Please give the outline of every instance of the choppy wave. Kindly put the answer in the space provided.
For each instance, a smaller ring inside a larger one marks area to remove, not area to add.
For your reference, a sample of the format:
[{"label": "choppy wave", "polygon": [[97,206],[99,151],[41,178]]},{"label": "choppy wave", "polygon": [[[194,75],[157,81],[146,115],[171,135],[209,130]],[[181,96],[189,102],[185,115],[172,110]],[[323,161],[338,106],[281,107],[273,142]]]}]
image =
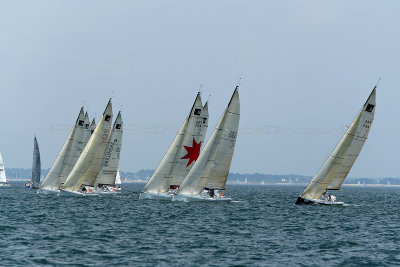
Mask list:
[{"label": "choppy wave", "polygon": [[295,186],[229,186],[229,195],[233,197],[233,203],[201,203],[138,201],[138,195],[143,185],[132,184],[124,185],[122,194],[92,198],[36,194],[24,188],[22,183],[16,183],[10,188],[0,189],[0,252],[1,266],[44,265],[109,266],[113,265],[136,266],[318,266],[322,265],[371,266],[400,265],[400,212],[399,208],[400,188],[345,188],[338,196],[338,200],[344,201],[348,206],[337,207],[312,205],[306,206],[293,205],[303,188]]}]

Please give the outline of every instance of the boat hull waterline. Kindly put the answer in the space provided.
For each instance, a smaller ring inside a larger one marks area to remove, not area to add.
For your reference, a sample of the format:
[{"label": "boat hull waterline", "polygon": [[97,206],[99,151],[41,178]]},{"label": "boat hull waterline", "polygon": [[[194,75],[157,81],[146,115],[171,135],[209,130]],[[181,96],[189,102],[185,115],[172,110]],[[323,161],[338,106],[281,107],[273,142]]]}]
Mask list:
[{"label": "boat hull waterline", "polygon": [[298,197],[298,198],[295,204],[313,205],[333,205],[342,206],[346,204],[343,202],[330,201],[319,199],[313,199],[313,200],[305,198]]}]

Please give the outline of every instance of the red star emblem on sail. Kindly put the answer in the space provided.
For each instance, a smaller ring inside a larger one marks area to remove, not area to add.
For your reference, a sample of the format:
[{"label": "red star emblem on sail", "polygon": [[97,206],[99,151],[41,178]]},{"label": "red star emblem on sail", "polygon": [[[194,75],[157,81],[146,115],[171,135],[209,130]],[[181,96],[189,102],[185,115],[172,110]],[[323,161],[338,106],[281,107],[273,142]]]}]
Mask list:
[{"label": "red star emblem on sail", "polygon": [[193,137],[193,140],[192,147],[186,146],[183,147],[187,150],[187,154],[183,157],[180,159],[189,159],[188,164],[187,162],[187,167],[193,162],[197,160],[199,156],[200,152],[200,150],[202,142],[197,143]]}]

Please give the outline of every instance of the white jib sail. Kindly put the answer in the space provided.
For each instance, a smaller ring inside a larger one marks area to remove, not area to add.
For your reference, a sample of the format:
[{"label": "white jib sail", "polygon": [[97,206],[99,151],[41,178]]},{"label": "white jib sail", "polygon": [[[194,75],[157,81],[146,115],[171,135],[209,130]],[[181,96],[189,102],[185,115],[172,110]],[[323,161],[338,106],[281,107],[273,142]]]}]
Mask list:
[{"label": "white jib sail", "polygon": [[111,99],[110,99],[104,112],[100,120],[83,151],[75,165],[70,173],[67,178],[63,186],[63,190],[73,191],[77,191],[81,186],[84,182],[89,185],[93,184],[98,172],[101,163],[111,130],[112,116],[112,108]]},{"label": "white jib sail", "polygon": [[7,183],[6,172],[5,173],[5,168],[1,153],[0,154],[0,183]]},{"label": "white jib sail", "polygon": [[171,185],[179,186],[194,165],[194,163],[199,156],[200,150],[203,143],[208,125],[208,105],[206,104],[203,109],[200,93],[198,93],[190,111],[179,131],[154,173],[142,192],[155,193],[164,193],[168,191]]},{"label": "white jib sail", "polygon": [[94,187],[98,187],[100,185],[116,185],[116,177],[118,173],[118,169],[120,157],[121,148],[122,144],[123,128],[123,124],[121,114],[121,112],[119,112],[115,121],[112,132],[108,141],[104,154],[100,169],[98,172],[96,179],[94,183]]},{"label": "white jib sail", "polygon": [[375,87],[355,119],[332,153],[316,175],[301,195],[300,197],[313,200],[314,199],[318,199],[328,190],[338,190],[341,186],[350,171],[360,152],[368,136],[374,117],[376,102],[376,87]]},{"label": "white jib sail", "polygon": [[201,153],[199,158],[183,182],[177,193],[179,194],[190,195],[198,195],[202,192],[204,188],[216,188],[223,189],[225,188],[228,175],[234,151],[238,131],[240,115],[240,103],[239,99],[238,86],[237,86],[225,111],[218,123],[204,149]]},{"label": "white jib sail", "polygon": [[66,179],[69,172],[66,171],[66,168],[71,170],[73,166],[72,164],[76,164],[71,159],[71,151],[76,151],[72,147],[76,147],[76,143],[80,141],[83,137],[85,130],[85,125],[84,127],[85,119],[85,115],[82,107],[80,111],[77,119],[69,135],[57,157],[52,166],[49,172],[45,178],[40,186],[41,189],[57,190],[60,186]]}]

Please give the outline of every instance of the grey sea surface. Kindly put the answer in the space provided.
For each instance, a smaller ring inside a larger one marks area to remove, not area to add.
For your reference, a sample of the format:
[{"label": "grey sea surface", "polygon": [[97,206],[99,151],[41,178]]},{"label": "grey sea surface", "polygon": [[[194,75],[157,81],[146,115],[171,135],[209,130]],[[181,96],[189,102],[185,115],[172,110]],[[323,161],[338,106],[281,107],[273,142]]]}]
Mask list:
[{"label": "grey sea surface", "polygon": [[139,193],[145,184],[123,184],[122,194],[94,197],[71,197],[37,194],[32,190],[23,188],[23,183],[18,182],[7,188],[0,188],[0,266],[31,266],[35,265],[58,266],[111,266],[115,265],[126,266],[385,266],[400,265],[400,188],[382,187],[348,187],[337,193],[338,200],[345,201],[348,205],[339,207],[310,205],[299,206],[293,205],[299,193],[303,190],[303,186],[254,186],[228,185],[228,194],[235,200],[230,203],[190,203],[163,201],[138,200]]}]

